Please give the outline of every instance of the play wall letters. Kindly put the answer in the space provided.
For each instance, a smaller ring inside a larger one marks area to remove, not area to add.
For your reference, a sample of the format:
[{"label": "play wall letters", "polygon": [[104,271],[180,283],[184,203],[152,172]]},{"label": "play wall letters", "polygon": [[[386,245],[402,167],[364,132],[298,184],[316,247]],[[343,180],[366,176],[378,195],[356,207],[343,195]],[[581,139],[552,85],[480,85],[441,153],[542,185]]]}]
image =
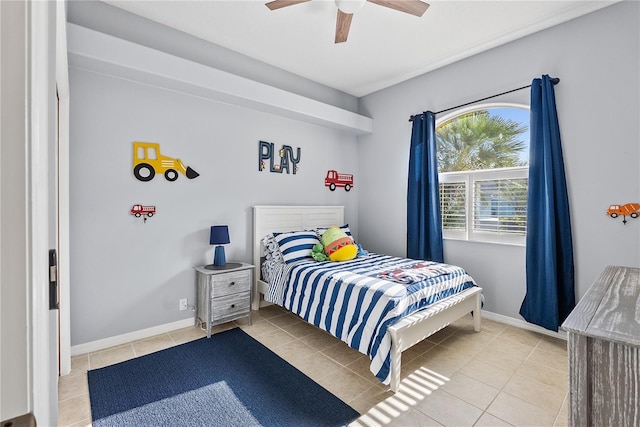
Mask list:
[{"label": "play wall letters", "polygon": [[[298,169],[297,165],[301,159],[301,150],[298,146],[295,157],[294,152],[292,147],[288,145],[283,145],[281,149],[277,152],[275,150],[274,143],[259,141],[259,161],[258,163],[259,171],[265,170],[266,166],[265,160],[269,160],[269,172],[281,173],[286,170],[287,174],[291,173],[296,174]],[[275,162],[276,152],[279,157],[279,163]]]}]

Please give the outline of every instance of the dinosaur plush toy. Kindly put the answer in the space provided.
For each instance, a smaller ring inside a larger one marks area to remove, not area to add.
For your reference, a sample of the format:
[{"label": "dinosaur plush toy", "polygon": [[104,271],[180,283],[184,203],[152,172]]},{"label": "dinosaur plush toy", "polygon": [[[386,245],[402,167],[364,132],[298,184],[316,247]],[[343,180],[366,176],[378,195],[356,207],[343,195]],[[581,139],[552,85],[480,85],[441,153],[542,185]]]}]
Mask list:
[{"label": "dinosaur plush toy", "polygon": [[347,234],[338,227],[333,226],[323,233],[320,240],[324,248],[324,252],[330,261],[344,261],[354,259],[358,253],[358,248],[351,237],[347,236]]},{"label": "dinosaur plush toy", "polygon": [[325,261],[329,261],[329,257],[325,255],[324,250],[324,246],[321,244],[317,244],[313,246],[311,256],[312,254],[313,259],[319,262]]}]

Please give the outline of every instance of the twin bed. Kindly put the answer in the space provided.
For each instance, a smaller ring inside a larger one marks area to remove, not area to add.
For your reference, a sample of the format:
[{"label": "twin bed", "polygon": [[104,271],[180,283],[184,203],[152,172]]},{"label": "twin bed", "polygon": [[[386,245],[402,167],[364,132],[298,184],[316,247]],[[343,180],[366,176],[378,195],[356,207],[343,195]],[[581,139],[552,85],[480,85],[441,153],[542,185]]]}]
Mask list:
[{"label": "twin bed", "polygon": [[[344,223],[344,206],[254,206],[253,211],[253,263],[257,268],[253,290],[253,310],[259,310],[260,305],[271,302],[280,305],[310,323],[330,333],[371,358],[371,372],[394,392],[399,391],[402,352],[470,312],[474,314],[474,329],[480,332],[481,290],[461,267],[370,253],[362,254],[353,260],[341,262],[317,262],[298,249],[312,244],[316,231],[333,226],[341,226],[346,233],[351,233]],[[293,251],[283,249],[287,246],[297,248]]]}]

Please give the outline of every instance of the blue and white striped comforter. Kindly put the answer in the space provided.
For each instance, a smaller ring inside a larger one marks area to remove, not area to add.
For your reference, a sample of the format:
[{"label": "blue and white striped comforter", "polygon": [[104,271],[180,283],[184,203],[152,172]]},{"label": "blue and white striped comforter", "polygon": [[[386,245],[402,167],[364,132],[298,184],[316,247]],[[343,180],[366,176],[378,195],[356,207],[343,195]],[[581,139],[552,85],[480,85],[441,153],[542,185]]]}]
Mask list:
[{"label": "blue and white striped comforter", "polygon": [[391,340],[386,328],[399,319],[476,284],[463,268],[444,264],[373,254],[365,257],[343,262],[316,262],[312,260],[305,260],[290,264],[280,264],[272,269],[269,292],[266,299],[284,307],[307,321],[330,333],[371,358],[371,370],[385,385],[390,383],[390,354]]}]

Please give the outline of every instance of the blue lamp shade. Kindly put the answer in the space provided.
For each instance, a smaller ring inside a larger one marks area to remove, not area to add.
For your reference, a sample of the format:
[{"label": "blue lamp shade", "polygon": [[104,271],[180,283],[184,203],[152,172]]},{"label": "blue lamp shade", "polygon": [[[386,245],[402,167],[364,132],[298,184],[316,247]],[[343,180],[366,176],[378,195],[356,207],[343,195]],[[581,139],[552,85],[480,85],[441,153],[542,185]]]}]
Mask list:
[{"label": "blue lamp shade", "polygon": [[230,242],[228,228],[228,226],[224,225],[218,226],[212,226],[210,233],[210,245],[217,245],[215,249],[214,255],[213,266],[224,266],[226,263],[226,259],[223,244],[229,244]]}]

